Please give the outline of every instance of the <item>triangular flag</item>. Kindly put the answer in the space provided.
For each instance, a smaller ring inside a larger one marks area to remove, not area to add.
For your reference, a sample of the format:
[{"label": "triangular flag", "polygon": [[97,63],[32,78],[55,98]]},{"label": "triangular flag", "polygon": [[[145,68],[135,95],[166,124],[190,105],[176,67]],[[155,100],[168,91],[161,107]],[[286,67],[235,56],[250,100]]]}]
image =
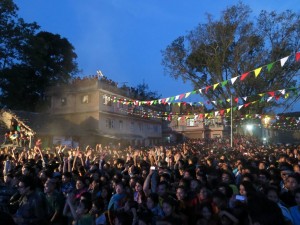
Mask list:
[{"label": "triangular flag", "polygon": [[218,83],[213,85],[213,90],[217,89],[215,88],[220,84]]},{"label": "triangular flag", "polygon": [[176,104],[179,106],[182,104],[179,102]]},{"label": "triangular flag", "polygon": [[285,57],[280,60],[281,66],[282,68],[288,59],[290,57],[288,56],[286,57]]},{"label": "triangular flag", "polygon": [[186,94],[180,94],[179,99],[181,100],[185,95]]},{"label": "triangular flag", "polygon": [[273,97],[275,96],[275,92],[273,90],[272,92],[268,92],[269,95]]},{"label": "triangular flag", "polygon": [[255,76],[256,77],[260,74],[262,67],[261,67],[259,68],[258,68],[254,70]]},{"label": "triangular flag", "polygon": [[225,100],[228,102],[230,102],[232,100],[229,98]]},{"label": "triangular flag", "polygon": [[270,72],[274,64],[274,62],[273,62],[269,64],[268,63],[267,68],[268,72]]},{"label": "triangular flag", "polygon": [[202,89],[199,89],[199,93],[202,94],[203,94],[202,91]]},{"label": "triangular flag", "polygon": [[178,122],[181,118],[182,117],[178,117],[177,121],[178,119]]},{"label": "triangular flag", "polygon": [[278,91],[283,95],[284,95],[286,90],[284,89]]},{"label": "triangular flag", "polygon": [[173,102],[174,100],[174,96],[172,97],[170,97],[170,102]]},{"label": "triangular flag", "polygon": [[168,102],[170,98],[168,98],[170,97],[166,98],[165,102]]},{"label": "triangular flag", "polygon": [[224,109],[222,110],[220,110],[220,115],[223,116],[225,111]]},{"label": "triangular flag", "polygon": [[175,95],[175,100],[178,100],[180,96],[178,94],[176,97]]},{"label": "triangular flag", "polygon": [[238,105],[238,110],[240,110],[243,106],[244,105],[240,105],[239,107]]},{"label": "triangular flag", "polygon": [[251,103],[246,103],[244,106],[245,108],[249,106]]},{"label": "triangular flag", "polygon": [[297,52],[296,55],[296,61],[299,61],[300,59],[300,52]]},{"label": "triangular flag", "polygon": [[185,94],[185,98],[190,97],[188,96],[192,93],[190,92],[189,92]]},{"label": "triangular flag", "polygon": [[233,77],[235,78],[231,78],[231,82],[233,85],[238,77]]},{"label": "triangular flag", "polygon": [[215,111],[215,116],[218,116],[219,112],[220,111]]},{"label": "triangular flag", "polygon": [[211,86],[207,86],[205,89],[206,94],[207,93],[209,89],[210,87],[211,89]]},{"label": "triangular flag", "polygon": [[231,109],[229,107],[228,109],[227,107],[226,112],[229,113]]},{"label": "triangular flag", "polygon": [[271,101],[273,97],[268,97],[267,102]]},{"label": "triangular flag", "polygon": [[238,98],[237,96],[234,100],[237,104],[238,102]]},{"label": "triangular flag", "polygon": [[242,81],[246,78],[249,73],[249,72],[242,74],[240,80]]},{"label": "triangular flag", "polygon": [[226,81],[221,82],[223,88],[228,82],[228,80],[224,80]]},{"label": "triangular flag", "polygon": [[247,97],[243,97],[243,100],[246,101],[247,101]]},{"label": "triangular flag", "polygon": [[190,93],[192,94],[196,94],[197,92],[197,90],[195,90]]},{"label": "triangular flag", "polygon": [[212,101],[213,104],[216,105],[217,105],[217,102],[216,101]]}]

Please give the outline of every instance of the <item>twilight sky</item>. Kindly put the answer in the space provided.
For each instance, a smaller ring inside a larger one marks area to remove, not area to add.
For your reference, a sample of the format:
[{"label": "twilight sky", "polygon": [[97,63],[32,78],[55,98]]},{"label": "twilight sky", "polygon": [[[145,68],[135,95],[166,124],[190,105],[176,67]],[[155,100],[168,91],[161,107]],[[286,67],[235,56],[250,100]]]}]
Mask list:
[{"label": "twilight sky", "polygon": [[[77,61],[82,72],[81,76],[96,74],[96,70],[101,70],[104,75],[120,84],[127,81],[126,85],[134,87],[143,82],[149,84],[150,91],[155,91],[164,98],[188,92],[194,90],[189,83],[184,84],[180,79],[176,81],[164,74],[163,68],[161,64],[162,58],[161,50],[165,49],[178,36],[186,34],[200,23],[206,23],[206,13],[213,14],[217,19],[220,12],[230,5],[238,3],[234,0],[151,0],[28,0],[14,0],[19,8],[19,16],[24,18],[26,22],[37,22],[43,30],[58,34],[68,39],[73,45],[78,56]],[[243,2],[252,8],[254,14],[258,14],[261,10],[270,10],[282,11],[289,9],[299,13],[300,7],[299,0],[290,0],[286,1],[278,0],[244,0]],[[187,101],[194,101],[195,96],[191,96]]]}]

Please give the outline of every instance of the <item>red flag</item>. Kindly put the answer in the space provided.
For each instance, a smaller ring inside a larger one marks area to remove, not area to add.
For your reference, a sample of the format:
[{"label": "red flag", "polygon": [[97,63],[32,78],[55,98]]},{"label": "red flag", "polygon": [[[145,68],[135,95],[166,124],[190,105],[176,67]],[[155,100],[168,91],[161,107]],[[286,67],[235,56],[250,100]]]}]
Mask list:
[{"label": "red flag", "polygon": [[275,96],[275,92],[274,91],[272,92],[268,92],[269,95],[273,97]]},{"label": "red flag", "polygon": [[300,59],[300,52],[297,52],[296,55],[296,61],[299,61]]},{"label": "red flag", "polygon": [[205,89],[206,94],[209,89],[210,87],[211,89],[211,86],[207,86]]},{"label": "red flag", "polygon": [[246,78],[249,73],[249,72],[242,74],[240,80],[242,81]]}]

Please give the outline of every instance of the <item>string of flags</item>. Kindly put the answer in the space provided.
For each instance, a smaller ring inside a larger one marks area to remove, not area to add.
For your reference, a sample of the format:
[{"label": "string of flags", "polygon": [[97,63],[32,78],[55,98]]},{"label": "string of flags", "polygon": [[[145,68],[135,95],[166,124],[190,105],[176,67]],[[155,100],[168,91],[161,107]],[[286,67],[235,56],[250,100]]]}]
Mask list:
[{"label": "string of flags", "polygon": [[[266,68],[269,73],[275,65],[275,63],[280,62],[280,66],[283,67],[286,63],[289,58],[293,55],[290,55],[273,62],[255,69],[251,71],[246,72],[241,75],[239,75],[228,80],[224,80],[224,81],[207,86],[202,88],[173,96],[159,99],[149,100],[144,101],[127,99],[121,98],[115,97],[117,96],[112,97],[114,102],[122,102],[126,105],[130,104],[139,105],[146,105],[169,104],[181,104],[181,103],[177,101],[181,101],[191,96],[191,95],[207,93],[210,89],[214,90],[218,87],[223,87],[228,84],[232,84],[233,85],[235,84],[237,80],[243,81],[253,73],[256,79],[260,74],[263,69]],[[296,52],[298,53],[295,53],[295,60],[296,62],[300,61],[300,52]],[[203,105],[203,103],[201,102],[197,102],[195,103],[188,103],[186,104]],[[214,101],[210,102],[208,100],[207,104],[213,103],[214,105],[218,101]],[[229,102],[230,102],[230,99],[225,100]],[[222,103],[219,99],[218,103]],[[269,92],[271,94],[275,92]],[[246,98],[248,97],[244,97],[242,98]]]}]

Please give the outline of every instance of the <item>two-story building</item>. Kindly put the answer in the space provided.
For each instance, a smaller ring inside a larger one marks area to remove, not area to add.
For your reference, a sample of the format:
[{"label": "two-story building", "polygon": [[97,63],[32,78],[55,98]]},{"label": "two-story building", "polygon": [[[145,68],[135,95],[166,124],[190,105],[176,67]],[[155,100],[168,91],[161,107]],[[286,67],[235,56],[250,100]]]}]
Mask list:
[{"label": "two-story building", "polygon": [[[127,144],[148,146],[158,144],[162,142],[162,118],[154,117],[141,116],[148,106],[135,105],[131,104],[126,104],[131,96],[131,88],[119,88],[115,85],[96,79],[85,79],[66,85],[50,87],[47,93],[49,99],[50,107],[49,112],[52,118],[52,123],[49,127],[52,138],[56,143],[79,143],[82,145],[86,144],[105,143],[117,143],[122,142]],[[141,113],[134,113],[137,111]]]}]

